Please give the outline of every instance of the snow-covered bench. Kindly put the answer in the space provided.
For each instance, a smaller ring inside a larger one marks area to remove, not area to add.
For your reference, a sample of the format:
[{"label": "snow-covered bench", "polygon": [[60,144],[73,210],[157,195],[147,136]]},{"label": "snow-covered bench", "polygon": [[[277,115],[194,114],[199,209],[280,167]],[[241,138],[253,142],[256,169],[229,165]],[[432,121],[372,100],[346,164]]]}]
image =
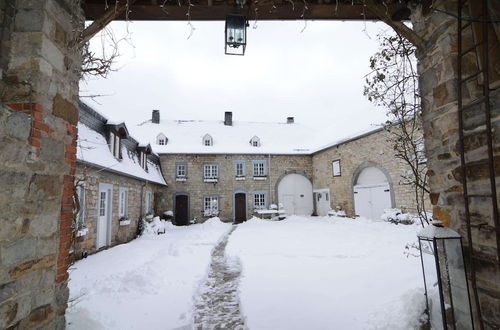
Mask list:
[{"label": "snow-covered bench", "polygon": [[259,218],[263,219],[283,220],[286,218],[284,209],[259,209],[254,211],[261,217]]}]

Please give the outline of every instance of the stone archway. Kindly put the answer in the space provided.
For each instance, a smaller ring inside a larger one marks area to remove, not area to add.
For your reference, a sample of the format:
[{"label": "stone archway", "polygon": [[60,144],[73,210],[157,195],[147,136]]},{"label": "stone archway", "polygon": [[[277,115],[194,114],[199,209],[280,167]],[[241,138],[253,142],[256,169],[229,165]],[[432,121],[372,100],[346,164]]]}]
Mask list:
[{"label": "stone archway", "polygon": [[286,214],[291,215],[297,214],[298,215],[311,215],[314,209],[313,202],[313,187],[311,181],[304,175],[296,173],[291,173],[283,176],[277,183],[277,188],[278,200],[280,204],[283,204]]}]

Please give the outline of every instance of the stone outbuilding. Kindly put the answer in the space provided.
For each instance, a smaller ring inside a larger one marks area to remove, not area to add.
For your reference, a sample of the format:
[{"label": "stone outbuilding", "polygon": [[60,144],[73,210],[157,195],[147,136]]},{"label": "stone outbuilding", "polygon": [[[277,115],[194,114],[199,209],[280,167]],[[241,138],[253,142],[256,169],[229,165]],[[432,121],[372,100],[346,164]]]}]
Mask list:
[{"label": "stone outbuilding", "polygon": [[81,102],[78,129],[76,188],[80,208],[77,218],[78,231],[74,248],[75,257],[79,258],[107,247],[129,241],[136,237],[138,222],[147,215],[159,214],[165,190],[167,186],[161,171],[159,157],[152,152],[150,145],[140,143],[130,135],[125,124],[112,122],[85,104]]}]

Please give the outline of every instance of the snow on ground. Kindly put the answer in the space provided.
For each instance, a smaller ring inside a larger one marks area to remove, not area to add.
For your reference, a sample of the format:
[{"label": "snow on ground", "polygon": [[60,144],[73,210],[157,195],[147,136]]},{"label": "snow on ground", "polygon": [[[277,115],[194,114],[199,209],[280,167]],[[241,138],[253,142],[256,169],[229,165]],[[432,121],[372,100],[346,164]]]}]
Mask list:
[{"label": "snow on ground", "polygon": [[392,329],[417,329],[419,317],[424,309],[423,283],[419,257],[404,255],[405,245],[416,241],[417,226],[405,226],[367,220],[330,217],[317,217],[307,218],[293,216],[284,221],[275,222],[262,220],[256,218],[239,225],[229,239],[226,251],[228,258],[236,258],[242,266],[239,291],[242,311],[249,329]]},{"label": "snow on ground", "polygon": [[185,227],[175,227],[169,224],[165,235],[146,235],[136,240],[93,255],[76,263],[70,273],[70,307],[66,313],[68,329],[160,329],[191,328],[192,321],[193,299],[201,283],[205,280],[209,266],[212,250],[231,228],[231,224],[225,224],[214,218],[202,224]]},{"label": "snow on ground", "polygon": [[70,298],[73,302],[67,313],[68,329],[228,329],[244,321],[246,327],[253,330],[343,329],[416,329],[424,307],[423,284],[419,258],[405,252],[406,245],[416,242],[416,232],[420,227],[413,225],[394,225],[387,222],[333,217],[300,217],[294,216],[282,221],[270,221],[255,218],[237,226],[228,239],[227,246],[225,240],[233,227],[216,219],[200,224],[184,227],[177,227],[167,224],[165,235],[149,235],[99,253],[76,263],[70,275]]}]

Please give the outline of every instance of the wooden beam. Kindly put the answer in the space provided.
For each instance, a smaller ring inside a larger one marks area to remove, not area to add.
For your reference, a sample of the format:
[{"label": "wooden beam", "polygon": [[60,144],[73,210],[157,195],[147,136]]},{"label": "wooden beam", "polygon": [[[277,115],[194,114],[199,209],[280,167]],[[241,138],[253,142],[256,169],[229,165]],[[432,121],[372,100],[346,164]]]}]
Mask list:
[{"label": "wooden beam", "polygon": [[[319,0],[307,0],[309,10],[305,14],[305,19],[328,20],[381,20],[378,16],[366,9],[362,1],[356,0],[354,4],[350,1],[336,1],[322,0],[321,4]],[[187,0],[181,0],[181,7],[177,1],[168,0],[164,7],[160,8],[164,1],[159,1],[157,6],[152,5],[151,1],[137,0],[131,10],[128,19],[134,20],[186,21]],[[251,7],[245,7],[244,12],[248,12],[249,19],[254,19],[254,9],[259,8],[259,20],[300,20],[303,6],[303,0],[293,0],[296,10],[292,10],[291,2],[280,0],[261,0],[257,2],[246,0]],[[225,20],[226,15],[235,11],[234,1],[226,0],[191,0],[191,20],[196,21]],[[83,6],[87,19],[96,20],[103,16],[104,8],[102,0],[86,0]],[[402,5],[397,2],[386,5],[390,15]],[[123,13],[116,16],[115,20],[122,20],[127,19]],[[274,4],[276,9],[271,10]]]},{"label": "wooden beam", "polygon": [[123,15],[127,16],[126,11],[138,0],[125,0],[121,2],[117,1],[112,5],[108,7],[100,17],[96,19],[83,31],[79,41],[80,45],[84,44],[90,40],[94,36],[106,27],[110,22]]},{"label": "wooden beam", "polygon": [[393,28],[396,32],[409,41],[420,50],[424,51],[425,44],[424,39],[407,26],[401,21],[394,21],[391,16],[390,12],[387,7],[379,3],[374,0],[365,0],[366,8],[375,15],[381,20]]}]

